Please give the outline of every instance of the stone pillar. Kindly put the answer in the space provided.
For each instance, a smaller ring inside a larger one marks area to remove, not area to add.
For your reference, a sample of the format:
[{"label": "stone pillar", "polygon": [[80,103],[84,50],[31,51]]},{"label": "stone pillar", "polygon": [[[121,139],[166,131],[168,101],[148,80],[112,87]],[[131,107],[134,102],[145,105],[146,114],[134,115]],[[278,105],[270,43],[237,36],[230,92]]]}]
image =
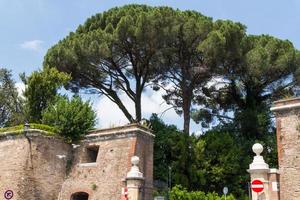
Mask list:
[{"label": "stone pillar", "polygon": [[251,182],[256,179],[257,179],[263,182],[264,186],[264,190],[262,192],[258,193],[256,193],[252,191],[252,200],[271,200],[269,196],[269,180],[268,182],[269,165],[266,163],[265,162],[263,156],[259,155],[263,152],[263,147],[261,144],[257,143],[253,145],[252,149],[256,156],[254,156],[253,162],[249,165],[249,169],[247,170],[250,174],[251,178]]},{"label": "stone pillar", "polygon": [[276,115],[277,138],[278,160],[279,164],[280,180],[280,200],[300,200],[300,158],[299,154],[300,150],[300,97],[296,97],[298,98],[287,99],[274,102],[273,106],[270,110]]},{"label": "stone pillar", "polygon": [[128,194],[128,200],[142,200],[143,198],[143,194],[142,187],[143,189],[144,180],[143,173],[141,173],[138,166],[139,162],[139,157],[135,156],[134,155],[131,159],[132,166],[130,171],[127,173],[126,182]]},{"label": "stone pillar", "polygon": [[271,170],[270,168],[269,177],[269,189],[270,189],[269,193],[270,199],[279,200],[280,198],[279,181],[280,175],[278,169],[276,169],[272,168]]}]

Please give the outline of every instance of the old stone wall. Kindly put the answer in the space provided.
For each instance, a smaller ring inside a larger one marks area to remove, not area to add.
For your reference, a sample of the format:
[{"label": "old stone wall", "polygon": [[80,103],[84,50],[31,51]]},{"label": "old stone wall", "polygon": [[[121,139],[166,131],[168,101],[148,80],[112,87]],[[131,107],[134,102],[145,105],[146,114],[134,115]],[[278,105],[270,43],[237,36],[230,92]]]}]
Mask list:
[{"label": "old stone wall", "polygon": [[[12,190],[14,193],[14,199],[23,200],[56,200],[62,184],[64,180],[66,172],[67,159],[71,149],[70,145],[66,144],[58,138],[43,136],[38,131],[30,130],[26,137],[24,134],[18,135],[2,135],[0,138],[0,193],[1,197],[6,190]],[[60,159],[57,155],[65,155],[65,158]]]},{"label": "old stone wall", "polygon": [[276,117],[277,133],[278,155],[279,161],[280,183],[280,200],[300,200],[300,154],[299,156],[300,148],[300,133],[298,127],[300,123],[299,119],[300,109],[300,99],[298,98],[296,99],[286,100],[275,102],[274,106],[271,110],[275,113]]},{"label": "old stone wall", "polygon": [[[140,168],[145,178],[145,186],[141,188],[143,195],[143,200],[152,200],[153,161],[153,135],[148,131],[134,125],[129,125],[129,126],[97,131],[87,136],[85,141],[83,141],[74,153],[75,157],[74,157],[72,170],[63,185],[60,193],[59,200],[67,200],[71,199],[72,194],[79,192],[84,192],[89,194],[89,200],[120,200],[122,197],[122,187],[125,187],[125,179],[127,174],[131,167],[131,157],[135,155],[140,157]],[[95,149],[95,147],[99,149],[96,161],[91,163],[87,163],[89,154],[87,152],[89,148]]]},{"label": "old stone wall", "polygon": [[0,135],[0,196],[2,196],[6,190],[13,190],[15,200],[70,200],[73,194],[83,192],[89,194],[89,200],[118,200],[122,198],[122,188],[126,186],[125,179],[131,167],[131,156],[138,156],[140,159],[140,170],[143,174],[144,180],[140,190],[143,200],[152,200],[153,168],[153,136],[150,131],[136,124],[121,127],[96,131],[87,135],[85,139],[78,145],[71,145],[66,143],[60,139],[43,135],[41,131],[35,130],[31,130],[24,134],[9,133]]}]

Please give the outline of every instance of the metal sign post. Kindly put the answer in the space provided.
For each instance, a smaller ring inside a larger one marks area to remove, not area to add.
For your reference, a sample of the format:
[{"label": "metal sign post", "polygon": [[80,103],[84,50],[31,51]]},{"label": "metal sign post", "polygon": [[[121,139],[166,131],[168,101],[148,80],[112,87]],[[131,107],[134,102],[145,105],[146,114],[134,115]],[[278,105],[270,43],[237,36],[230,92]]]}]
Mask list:
[{"label": "metal sign post", "polygon": [[223,189],[223,192],[225,196],[225,200],[226,200],[226,196],[228,192],[228,187],[225,186]]}]

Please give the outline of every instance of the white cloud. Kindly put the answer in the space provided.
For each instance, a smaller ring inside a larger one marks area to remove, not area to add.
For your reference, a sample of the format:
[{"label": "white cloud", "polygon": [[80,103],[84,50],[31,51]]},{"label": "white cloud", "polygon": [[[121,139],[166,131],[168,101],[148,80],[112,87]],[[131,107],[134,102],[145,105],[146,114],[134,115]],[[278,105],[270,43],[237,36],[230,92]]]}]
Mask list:
[{"label": "white cloud", "polygon": [[[109,127],[123,125],[128,123],[128,121],[116,104],[111,101],[106,97],[102,96],[100,100],[94,102],[94,106],[93,106],[97,114],[98,121],[101,128],[107,128]],[[132,112],[134,107],[130,100],[123,95],[121,97],[122,101],[126,106],[128,110]]]},{"label": "white cloud", "polygon": [[25,90],[25,86],[23,82],[17,82],[15,85],[16,89],[17,87],[18,95],[22,97],[23,97],[23,94]]},{"label": "white cloud", "polygon": [[217,90],[222,88],[226,86],[229,82],[223,78],[221,77],[215,77],[211,79],[207,84],[208,87],[212,87],[212,86],[216,88]]},{"label": "white cloud", "polygon": [[30,41],[26,41],[21,44],[20,45],[21,48],[24,49],[29,50],[36,51],[40,52],[39,51],[43,50],[42,44],[44,43],[43,41],[39,40],[32,40]]},{"label": "white cloud", "polygon": [[[177,114],[173,108],[169,109],[171,106],[166,104],[162,97],[164,90],[154,91],[149,89],[142,94],[142,116],[147,119],[150,117],[152,113],[157,113],[160,118],[167,124],[175,124],[180,130],[183,126],[183,118]],[[97,126],[99,128],[108,128],[113,126],[117,126],[124,125],[129,123],[124,114],[120,110],[116,104],[111,101],[106,97],[104,96],[97,100],[94,99],[93,107],[97,114],[97,118],[99,123]],[[125,95],[119,95],[122,101],[132,115],[134,115],[134,111],[135,111],[133,102]],[[198,135],[202,134],[203,130],[202,130],[200,125],[195,123],[191,119],[191,133],[193,132]]]},{"label": "white cloud", "polygon": [[[112,102],[107,98],[103,96],[100,100],[94,102],[94,108],[97,113],[97,117],[99,120],[99,124],[101,128],[107,128],[107,127],[123,125],[129,123],[125,116],[120,110],[117,105]],[[162,98],[163,91],[156,92],[152,91],[145,91],[142,96],[142,112],[143,112],[142,116],[146,118],[150,117],[152,113],[156,113],[160,116],[161,113],[170,107],[170,106],[166,104]],[[168,121],[168,123],[174,122],[178,120],[179,116],[178,116],[173,109],[170,109],[162,116],[164,120]],[[125,95],[119,95],[123,103],[133,116],[135,111],[133,102]]]}]

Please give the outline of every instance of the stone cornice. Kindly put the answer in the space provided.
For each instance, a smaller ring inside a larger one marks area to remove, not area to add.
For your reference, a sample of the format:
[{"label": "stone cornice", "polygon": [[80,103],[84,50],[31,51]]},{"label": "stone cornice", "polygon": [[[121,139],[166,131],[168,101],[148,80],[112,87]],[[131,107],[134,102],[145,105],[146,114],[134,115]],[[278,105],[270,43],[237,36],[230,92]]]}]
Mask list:
[{"label": "stone cornice", "polygon": [[298,97],[296,98],[287,99],[283,100],[275,101],[273,105],[270,110],[274,112],[277,112],[290,109],[300,108],[300,98]]},{"label": "stone cornice", "polygon": [[131,124],[129,125],[123,126],[105,129],[101,129],[89,132],[89,134],[85,136],[86,140],[106,140],[118,138],[123,138],[136,136],[137,134],[141,134],[150,137],[155,137],[153,133],[148,129],[138,124]]}]

